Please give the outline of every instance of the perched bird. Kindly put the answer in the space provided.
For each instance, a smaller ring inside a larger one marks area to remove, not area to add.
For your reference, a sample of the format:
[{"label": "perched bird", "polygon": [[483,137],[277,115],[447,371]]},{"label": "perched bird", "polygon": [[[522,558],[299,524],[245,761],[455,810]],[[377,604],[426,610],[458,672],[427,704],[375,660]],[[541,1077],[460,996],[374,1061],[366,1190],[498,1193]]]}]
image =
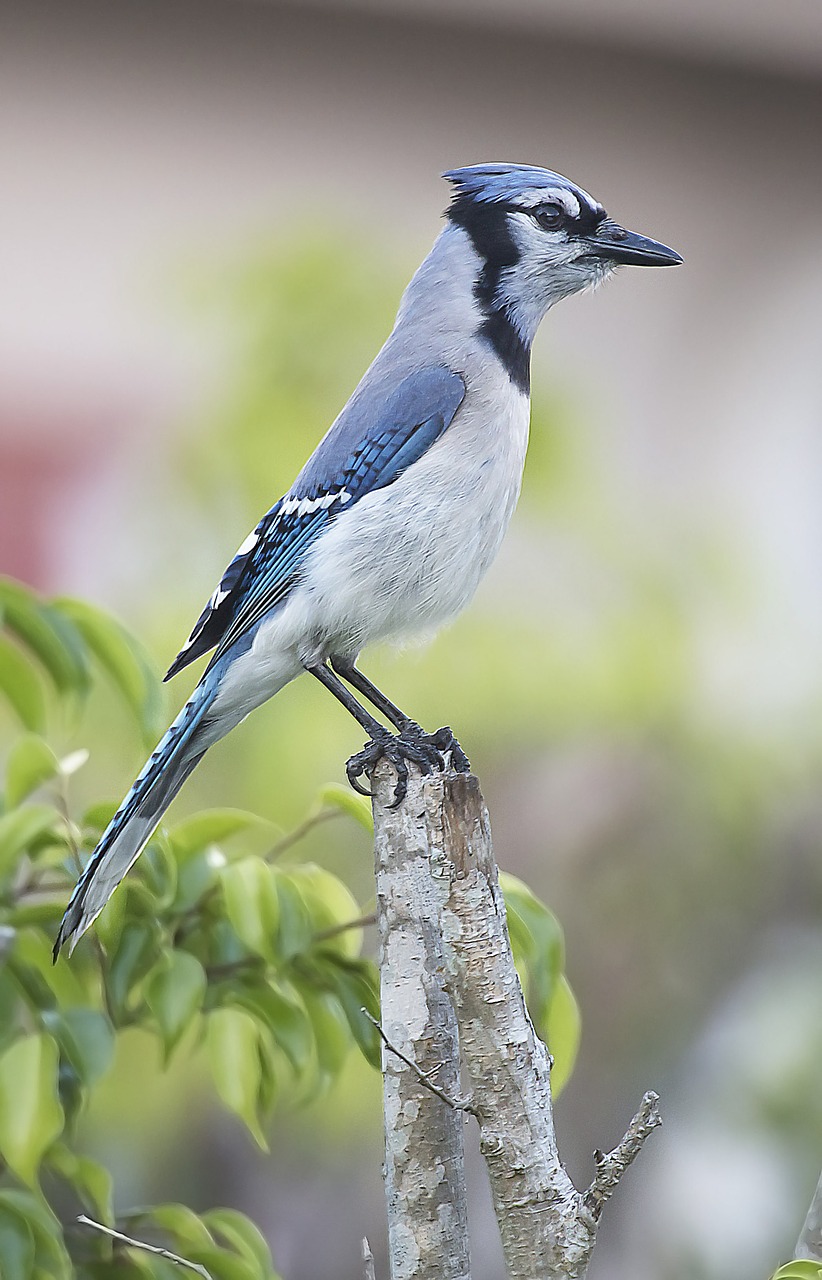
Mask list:
[{"label": "perched bird", "polygon": [[[214,654],[195,690],[147,762],[104,833],[70,899],[53,950],[75,945],[141,852],[166,808],[208,748],[297,676],[307,671],[327,687],[368,733],[370,741],[346,766],[355,787],[386,756],[397,768],[396,804],[404,796],[410,760],[426,771],[446,765],[465,770],[469,762],[448,728],[429,735],[391,703],[354,665],[364,645],[429,629],[457,615],[466,606],[498,550],[518,498],[528,439],[531,346],[542,317],[555,302],[602,281],[617,265],[664,266],[682,262],[677,252],[617,224],[594,198],[566,178],[543,168],[513,164],[481,164],[447,172],[453,193],[444,228],[403,295],[393,330],[354,393],[295,481],[242,544],[165,678],[214,648]],[[354,695],[352,688],[398,730],[391,734]]]}]

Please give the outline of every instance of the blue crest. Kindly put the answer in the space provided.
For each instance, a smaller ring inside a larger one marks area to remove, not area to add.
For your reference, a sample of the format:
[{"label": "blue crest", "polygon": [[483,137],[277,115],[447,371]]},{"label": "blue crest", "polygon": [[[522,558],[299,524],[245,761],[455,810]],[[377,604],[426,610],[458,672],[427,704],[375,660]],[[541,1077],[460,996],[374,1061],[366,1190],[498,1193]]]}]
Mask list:
[{"label": "blue crest", "polygon": [[485,163],[446,171],[442,176],[454,186],[454,199],[466,198],[483,203],[494,203],[515,201],[526,192],[536,189],[562,189],[570,191],[583,203],[594,209],[598,208],[598,202],[582,189],[561,174],[541,167],[521,164]]}]

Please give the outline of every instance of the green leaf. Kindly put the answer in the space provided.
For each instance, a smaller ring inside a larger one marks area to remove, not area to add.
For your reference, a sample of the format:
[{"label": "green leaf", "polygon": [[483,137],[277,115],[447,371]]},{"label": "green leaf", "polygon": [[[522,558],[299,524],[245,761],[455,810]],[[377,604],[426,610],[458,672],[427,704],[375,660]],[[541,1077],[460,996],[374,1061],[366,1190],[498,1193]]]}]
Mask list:
[{"label": "green leaf", "polygon": [[63,901],[45,899],[41,901],[20,902],[8,911],[6,918],[9,925],[18,928],[43,925],[48,927],[50,932],[56,931],[56,927],[64,912],[65,905]]},{"label": "green leaf", "polygon": [[365,960],[352,961],[329,957],[329,962],[321,964],[320,973],[339,1001],[347,1020],[354,1039],[367,1061],[378,1070],[381,1065],[381,1042],[376,1028],[363,1011],[364,1009],[378,1022],[380,1014],[378,973],[373,962]]},{"label": "green leaf", "polygon": [[274,1040],[283,1051],[297,1074],[306,1069],[311,1060],[314,1048],[314,1032],[304,1005],[296,992],[273,984],[246,979],[242,979],[226,985],[227,999],[233,1004],[245,1009],[256,1017],[270,1032]]},{"label": "green leaf", "polygon": [[0,1203],[0,1259],[2,1259],[2,1274],[5,1280],[30,1280],[34,1262],[35,1250],[33,1233],[25,1217],[9,1207]]},{"label": "green leaf", "polygon": [[154,909],[158,914],[173,903],[176,896],[178,872],[178,864],[164,841],[156,833],[141,856],[139,863],[139,875],[149,891],[154,902]]},{"label": "green leaf", "polygon": [[159,925],[157,919],[157,903],[148,887],[137,873],[128,877],[111,896],[97,920],[95,927],[96,936],[111,960],[120,948],[125,930],[129,925],[138,924],[144,929],[159,936]]},{"label": "green leaf", "polygon": [[127,923],[121,934],[118,945],[110,962],[107,975],[107,988],[110,1003],[117,1019],[127,1021],[129,992],[146,975],[157,957],[158,941],[156,924],[150,920],[139,920]]},{"label": "green leaf", "polygon": [[[133,1227],[133,1233],[139,1236],[144,1222],[160,1232],[172,1250],[188,1261],[202,1265],[207,1269],[213,1280],[260,1280],[260,1272],[256,1264],[252,1264],[240,1253],[226,1250],[217,1245],[203,1219],[182,1204],[171,1204],[158,1207],[139,1217]],[[155,1273],[153,1265],[146,1273],[153,1277]],[[130,1251],[130,1256],[137,1259],[137,1251]],[[179,1280],[179,1271],[173,1280]]]},{"label": "green leaf", "polygon": [[312,943],[314,928],[309,909],[300,887],[289,873],[275,867],[272,871],[277,891],[279,910],[279,925],[277,941],[277,951],[282,959],[287,960],[308,950]]},{"label": "green leaf", "polygon": [[75,966],[67,963],[53,964],[50,941],[39,928],[27,928],[18,932],[8,962],[8,966],[28,1002],[36,1009],[48,1009],[58,1005],[63,1008],[82,1006],[87,1002],[87,994]]},{"label": "green leaf", "polygon": [[[359,905],[345,884],[330,872],[313,863],[291,868],[288,874],[298,888],[311,916],[312,933],[321,933],[359,918],[362,914]],[[321,943],[323,948],[335,950],[353,958],[359,954],[362,943],[362,928],[344,930]]]},{"label": "green leaf", "polygon": [[268,1028],[263,1026],[259,1026],[258,1048],[260,1061],[260,1081],[257,1102],[257,1111],[262,1120],[267,1120],[272,1116],[280,1087],[280,1070],[281,1058],[276,1044]]},{"label": "green leaf", "polygon": [[0,613],[4,626],[16,636],[36,656],[60,693],[83,692],[88,688],[88,668],[85,649],[77,630],[58,608],[40,601],[32,591],[9,579],[0,579]]},{"label": "green leaf", "polygon": [[564,943],[562,929],[555,915],[532,892],[522,881],[507,873],[500,873],[500,885],[505,899],[511,940],[518,968],[524,968],[523,984],[532,1018],[538,1023],[551,1002],[556,983],[564,967]]},{"label": "green leaf", "polygon": [[45,727],[46,713],[45,695],[41,679],[28,658],[16,645],[0,634],[0,688],[22,723],[29,730],[40,731]]},{"label": "green leaf", "polygon": [[808,1260],[796,1260],[778,1269],[771,1280],[822,1280],[822,1264]]},{"label": "green leaf", "polygon": [[265,1280],[269,1280],[273,1272],[273,1264],[269,1248],[262,1234],[253,1222],[244,1215],[234,1210],[223,1208],[217,1208],[201,1215],[210,1232],[218,1239],[222,1238],[239,1254],[257,1268],[257,1274]]},{"label": "green leaf", "polygon": [[[125,1252],[132,1269],[140,1276],[148,1280],[181,1280],[179,1265],[159,1257],[155,1257],[135,1248],[126,1248]],[[105,1280],[120,1280],[117,1272],[106,1273]],[[183,1275],[187,1274],[183,1268]],[[127,1280],[132,1280],[130,1275]]]},{"label": "green leaf", "polygon": [[577,1002],[565,975],[560,975],[542,1026],[541,1033],[554,1060],[551,1072],[551,1087],[553,1098],[558,1097],[571,1075],[576,1061],[581,1035],[581,1017]]},{"label": "green leaf", "polygon": [[264,1150],[268,1150],[267,1142],[260,1126],[257,1109],[261,1081],[261,1067],[258,1029],[253,1018],[241,1010],[222,1008],[209,1014],[207,1020],[207,1046],[210,1068],[217,1092],[227,1107],[242,1119],[257,1143]]},{"label": "green leaf", "polygon": [[[72,1280],[73,1270],[63,1244],[60,1223],[39,1195],[17,1188],[0,1189],[0,1212],[17,1215],[26,1222],[34,1241],[34,1271],[27,1274],[27,1280],[31,1277],[44,1277],[48,1280]],[[5,1256],[0,1253],[0,1258],[5,1263]]]},{"label": "green leaf", "polygon": [[11,1044],[19,1032],[18,1018],[20,1010],[20,990],[9,968],[3,965],[0,969],[0,1053]]},{"label": "green leaf", "polygon": [[95,843],[116,813],[119,804],[109,801],[93,804],[84,813],[81,822],[81,826],[95,834]]},{"label": "green leaf", "polygon": [[49,1154],[48,1165],[73,1187],[77,1196],[88,1210],[99,1217],[105,1225],[113,1226],[114,1220],[112,1201],[112,1178],[108,1170],[89,1157],[79,1155],[62,1143],[56,1143]]},{"label": "green leaf", "polygon": [[153,1208],[148,1216],[150,1221],[165,1232],[172,1239],[178,1251],[183,1254],[192,1250],[209,1249],[213,1247],[213,1238],[203,1220],[189,1208],[182,1204],[167,1204]]},{"label": "green leaf", "polygon": [[183,862],[177,863],[177,873],[175,895],[169,909],[173,915],[180,915],[190,911],[196,906],[216,883],[219,871],[225,864],[225,859],[218,849],[212,848],[187,856]]},{"label": "green leaf", "polygon": [[146,985],[146,1001],[157,1022],[167,1057],[173,1050],[188,1026],[201,1010],[207,984],[206,972],[196,957],[185,951],[175,951],[163,958],[162,965],[153,971]]},{"label": "green leaf", "polygon": [[321,791],[320,800],[322,804],[334,808],[351,817],[372,836],[374,828],[372,810],[370,801],[354,792],[348,787],[337,784],[330,784]]},{"label": "green leaf", "polygon": [[144,736],[148,740],[153,740],[162,730],[164,719],[164,703],[159,680],[142,648],[123,626],[110,615],[85,601],[63,599],[54,602],[57,609],[73,623],[100,664],[109,675],[135,714]]},{"label": "green leaf", "polygon": [[273,871],[261,858],[251,857],[225,866],[220,873],[228,918],[237,935],[250,950],[272,961],[277,958],[276,946],[279,918],[279,901]]},{"label": "green leaf", "polygon": [[56,811],[48,806],[31,804],[18,808],[4,815],[0,820],[0,876],[4,876],[11,870],[22,853],[30,848],[38,839],[55,826],[57,819]]},{"label": "green leaf", "polygon": [[56,755],[42,738],[33,733],[25,735],[16,742],[9,753],[6,766],[6,777],[5,794],[6,804],[9,809],[15,808],[28,796],[45,782],[56,776],[60,768]]},{"label": "green leaf", "polygon": [[71,1065],[82,1085],[91,1086],[108,1071],[114,1058],[115,1040],[113,1029],[108,1018],[103,1012],[88,1008],[68,1008],[70,1009],[45,1011],[42,1017],[44,1025],[56,1041],[63,1055]]},{"label": "green leaf", "polygon": [[304,983],[300,985],[302,999],[313,1028],[316,1048],[318,1069],[322,1077],[321,1084],[329,1082],[338,1075],[351,1049],[351,1040],[347,1021],[338,1000],[330,993],[309,988]]},{"label": "green leaf", "polygon": [[243,810],[230,808],[216,808],[197,813],[174,826],[169,833],[169,838],[177,860],[183,860],[213,844],[217,844],[253,826],[267,825],[264,819]]},{"label": "green leaf", "polygon": [[0,1058],[0,1153],[14,1173],[29,1186],[35,1187],[41,1158],[63,1129],[63,1113],[57,1090],[59,1056],[56,1043],[48,1034],[30,1034],[14,1042]]}]

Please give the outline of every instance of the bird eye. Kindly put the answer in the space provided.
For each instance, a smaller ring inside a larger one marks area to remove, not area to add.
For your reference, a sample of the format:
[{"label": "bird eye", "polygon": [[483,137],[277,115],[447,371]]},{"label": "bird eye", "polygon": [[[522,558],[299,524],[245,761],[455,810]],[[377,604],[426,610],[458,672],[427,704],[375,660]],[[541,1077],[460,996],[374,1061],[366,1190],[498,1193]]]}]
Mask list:
[{"label": "bird eye", "polygon": [[534,211],[532,216],[536,222],[543,230],[550,231],[558,230],[563,225],[565,218],[565,211],[559,206],[555,204],[545,204]]}]

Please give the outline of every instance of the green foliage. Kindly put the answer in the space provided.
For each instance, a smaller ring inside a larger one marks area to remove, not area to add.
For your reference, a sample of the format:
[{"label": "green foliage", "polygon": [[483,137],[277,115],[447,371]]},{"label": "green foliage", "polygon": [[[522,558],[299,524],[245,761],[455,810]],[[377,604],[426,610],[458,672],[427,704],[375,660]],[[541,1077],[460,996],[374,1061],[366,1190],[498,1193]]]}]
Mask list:
[{"label": "green foliage", "polygon": [[771,1280],[822,1280],[822,1263],[807,1260],[796,1260],[778,1269]]},{"label": "green foliage", "polygon": [[162,727],[163,706],[160,688],[150,662],[140,646],[112,616],[89,604],[68,599],[46,602],[10,579],[0,579],[0,689],[24,726],[33,731],[42,732],[46,725],[48,687],[62,696],[81,700],[89,693],[94,669],[106,671],[120,694],[131,707],[146,741],[152,741]]},{"label": "green foliage", "polygon": [[[101,670],[114,683],[144,734],[155,731],[160,703],[158,679],[122,627],[100,611],[73,601],[45,602],[15,583],[1,582],[0,695],[24,729],[7,750],[0,818],[0,1248],[3,1276],[92,1279],[124,1274],[165,1277],[171,1263],[58,1216],[67,1201],[114,1227],[111,1178],[82,1148],[83,1117],[94,1089],[112,1068],[117,1038],[128,1028],[140,1027],[158,1036],[165,1062],[186,1051],[206,1062],[217,1094],[265,1148],[267,1126],[280,1096],[308,1099],[334,1081],[354,1044],[376,1062],[374,1033],[361,1008],[377,1013],[376,976],[372,962],[360,957],[362,910],[343,882],[322,867],[278,859],[333,805],[363,822],[361,808],[329,793],[294,835],[273,839],[270,824],[243,810],[209,809],[159,832],[74,956],[52,964],[51,941],[83,856],[94,847],[115,806],[97,803],[76,817],[72,811],[69,780],[88,758],[82,749],[61,757],[44,735],[60,709],[82,706]],[[200,1217],[181,1205],[166,1205],[133,1216],[118,1214],[115,1226],[131,1238],[161,1246],[205,1267],[214,1280],[266,1280],[274,1275],[267,1247],[255,1227],[238,1213],[218,1209]]]},{"label": "green foliage", "polygon": [[0,1058],[0,1150],[8,1167],[28,1186],[35,1187],[41,1159],[64,1128],[64,1114],[58,1094],[59,1051],[56,1041],[46,1033],[24,1035],[13,1042]]}]

